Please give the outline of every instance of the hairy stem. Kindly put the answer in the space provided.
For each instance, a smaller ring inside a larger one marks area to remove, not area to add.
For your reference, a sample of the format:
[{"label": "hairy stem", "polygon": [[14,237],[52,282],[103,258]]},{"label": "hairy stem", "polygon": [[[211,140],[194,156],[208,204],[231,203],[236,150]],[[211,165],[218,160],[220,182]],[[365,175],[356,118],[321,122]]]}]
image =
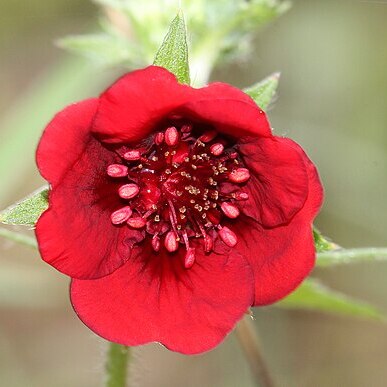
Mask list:
[{"label": "hairy stem", "polygon": [[246,315],[238,324],[236,328],[236,332],[237,338],[248,362],[257,387],[274,387],[275,385],[274,381],[270,373],[262,352],[262,347],[256,329],[250,316]]},{"label": "hairy stem", "polygon": [[354,263],[358,262],[369,261],[387,260],[387,248],[375,248],[369,247],[367,248],[339,249],[320,253],[317,256],[317,266],[322,267],[338,264]]},{"label": "hairy stem", "polygon": [[37,248],[37,243],[35,238],[16,232],[0,227],[0,236],[5,238],[32,248]]},{"label": "hairy stem", "polygon": [[128,387],[127,381],[128,373],[128,365],[130,358],[130,349],[129,347],[113,343],[110,343],[107,355],[106,372],[107,376],[106,385],[108,387]]}]

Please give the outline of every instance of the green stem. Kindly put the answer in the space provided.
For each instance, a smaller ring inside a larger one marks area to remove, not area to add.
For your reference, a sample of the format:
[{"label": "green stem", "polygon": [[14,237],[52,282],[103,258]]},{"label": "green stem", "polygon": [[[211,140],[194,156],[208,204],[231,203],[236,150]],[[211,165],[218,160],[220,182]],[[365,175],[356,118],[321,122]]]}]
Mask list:
[{"label": "green stem", "polygon": [[342,249],[334,250],[318,253],[317,258],[317,266],[321,267],[325,267],[337,264],[353,263],[357,262],[368,261],[387,260],[387,248],[374,248],[370,247],[368,248],[364,248]]},{"label": "green stem", "polygon": [[263,355],[262,347],[259,339],[256,327],[254,325],[251,317],[247,315],[238,323],[235,331],[240,345],[244,353],[250,367],[255,383],[256,387],[274,387],[275,384]]},{"label": "green stem", "polygon": [[110,343],[108,351],[107,358],[106,368],[107,376],[106,387],[126,387],[128,386],[126,382],[127,378],[128,370],[128,363],[130,359],[130,348],[128,347],[113,343]]},{"label": "green stem", "polygon": [[23,234],[8,230],[4,228],[0,227],[0,236],[5,238],[32,248],[37,249],[37,244],[36,239]]}]

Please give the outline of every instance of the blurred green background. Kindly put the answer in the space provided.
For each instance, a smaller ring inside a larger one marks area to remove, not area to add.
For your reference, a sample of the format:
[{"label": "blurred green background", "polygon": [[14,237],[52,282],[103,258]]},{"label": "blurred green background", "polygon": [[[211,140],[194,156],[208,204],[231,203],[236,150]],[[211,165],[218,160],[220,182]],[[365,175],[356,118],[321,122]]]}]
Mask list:
[{"label": "blurred green background", "polygon": [[[296,0],[289,12],[262,31],[255,40],[255,51],[248,61],[218,69],[211,78],[245,87],[275,71],[281,71],[282,76],[277,100],[269,114],[277,134],[292,137],[306,149],[319,168],[326,192],[325,206],[317,221],[317,226],[339,244],[346,247],[365,246],[386,246],[387,168],[387,3],[382,1],[350,1]],[[45,123],[66,104],[98,93],[121,72],[95,68],[87,61],[67,54],[54,46],[53,41],[65,35],[97,30],[98,7],[87,1],[63,0],[1,0],[0,27],[0,148],[0,208],[5,207],[43,184],[34,164],[34,150]],[[0,386],[85,387],[102,385],[105,342],[90,331],[76,318],[69,304],[66,278],[42,262],[33,250],[0,239]],[[385,386],[387,378],[387,325],[308,312],[286,311],[263,307],[255,312],[268,360],[281,387]],[[150,345],[135,349],[131,371],[133,386],[166,386],[205,387],[252,386],[252,380],[234,336],[211,352],[200,356],[187,357],[169,352],[158,345]],[[387,309],[387,264],[369,263],[315,271],[315,275],[337,289]]]}]

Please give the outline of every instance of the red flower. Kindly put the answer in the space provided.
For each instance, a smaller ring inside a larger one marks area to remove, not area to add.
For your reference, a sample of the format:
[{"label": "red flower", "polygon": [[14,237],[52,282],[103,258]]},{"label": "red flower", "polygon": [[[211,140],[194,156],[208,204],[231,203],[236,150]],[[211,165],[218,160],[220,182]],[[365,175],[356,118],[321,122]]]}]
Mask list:
[{"label": "red flower", "polygon": [[274,136],[265,115],[246,94],[226,84],[217,83],[198,89],[179,84],[171,73],[162,68],[152,66],[125,75],[99,97],[71,105],[55,116],[44,132],[37,151],[37,162],[41,173],[50,183],[49,209],[39,219],[36,230],[41,255],[45,261],[72,278],[71,298],[74,309],[83,322],[95,332],[108,340],[131,346],[156,341],[173,350],[188,354],[203,352],[217,345],[251,306],[269,304],[287,295],[303,280],[313,267],[315,256],[311,224],[322,202],[322,188],[315,168],[300,147],[291,140]]}]

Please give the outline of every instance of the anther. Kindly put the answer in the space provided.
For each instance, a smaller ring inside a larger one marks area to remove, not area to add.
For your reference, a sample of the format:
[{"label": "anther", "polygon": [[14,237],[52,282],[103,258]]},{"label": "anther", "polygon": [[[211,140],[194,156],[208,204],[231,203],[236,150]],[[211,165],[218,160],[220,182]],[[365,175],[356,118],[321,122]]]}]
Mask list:
[{"label": "anther", "polygon": [[124,165],[120,164],[112,164],[108,166],[107,170],[107,174],[112,177],[122,177],[127,176],[128,171],[128,167]]},{"label": "anther", "polygon": [[240,201],[243,200],[247,200],[249,199],[249,195],[247,193],[243,192],[236,192],[234,195],[235,199]]},{"label": "anther", "polygon": [[121,186],[118,191],[120,197],[124,199],[130,199],[134,197],[139,193],[139,189],[138,185],[134,184],[127,184],[122,186]]},{"label": "anther", "polygon": [[158,252],[160,249],[160,237],[159,239],[158,235],[154,235],[152,239],[152,246],[154,250],[154,251]]},{"label": "anther", "polygon": [[162,132],[158,132],[155,136],[155,139],[154,140],[156,145],[160,145],[164,140],[164,134]]},{"label": "anther", "polygon": [[169,231],[166,235],[164,242],[165,248],[170,252],[175,252],[178,248],[178,243],[176,235],[174,231]]},{"label": "anther", "polygon": [[238,169],[234,169],[228,176],[229,180],[235,183],[242,183],[247,181],[250,177],[250,173],[248,169],[244,168],[236,168]]},{"label": "anther", "polygon": [[146,223],[146,221],[144,218],[137,216],[135,217],[129,218],[127,221],[127,223],[130,227],[135,228],[141,228],[145,227]]},{"label": "anther", "polygon": [[215,130],[210,130],[203,133],[204,134],[199,137],[199,140],[205,143],[212,141],[217,135],[217,131]]},{"label": "anther", "polygon": [[132,214],[132,211],[130,207],[128,206],[126,206],[114,212],[111,215],[111,222],[116,225],[121,224],[128,220]]},{"label": "anther", "polygon": [[187,133],[191,132],[192,128],[192,125],[183,125],[181,128],[181,132],[183,133]]},{"label": "anther", "polygon": [[216,144],[211,145],[210,150],[211,153],[216,156],[220,156],[223,152],[224,151],[224,147],[223,144],[219,143],[214,143]]},{"label": "anther", "polygon": [[172,126],[167,129],[165,133],[165,141],[168,146],[175,146],[179,141],[179,136],[178,132],[176,128]]},{"label": "anther", "polygon": [[210,236],[206,234],[204,238],[204,248],[205,252],[209,253],[213,248],[213,240]]},{"label": "anther", "polygon": [[226,216],[233,219],[238,217],[240,213],[238,207],[233,204],[227,202],[223,202],[221,205],[221,209]]},{"label": "anther", "polygon": [[140,159],[141,158],[141,154],[139,150],[130,150],[126,152],[125,152],[123,156],[123,158],[129,161],[135,161]]},{"label": "anther", "polygon": [[188,248],[187,252],[186,252],[184,264],[185,268],[188,269],[192,267],[195,261],[195,248]]},{"label": "anther", "polygon": [[238,241],[237,237],[233,231],[232,231],[227,227],[222,227],[218,232],[220,237],[225,244],[230,247],[234,247],[237,243]]}]

